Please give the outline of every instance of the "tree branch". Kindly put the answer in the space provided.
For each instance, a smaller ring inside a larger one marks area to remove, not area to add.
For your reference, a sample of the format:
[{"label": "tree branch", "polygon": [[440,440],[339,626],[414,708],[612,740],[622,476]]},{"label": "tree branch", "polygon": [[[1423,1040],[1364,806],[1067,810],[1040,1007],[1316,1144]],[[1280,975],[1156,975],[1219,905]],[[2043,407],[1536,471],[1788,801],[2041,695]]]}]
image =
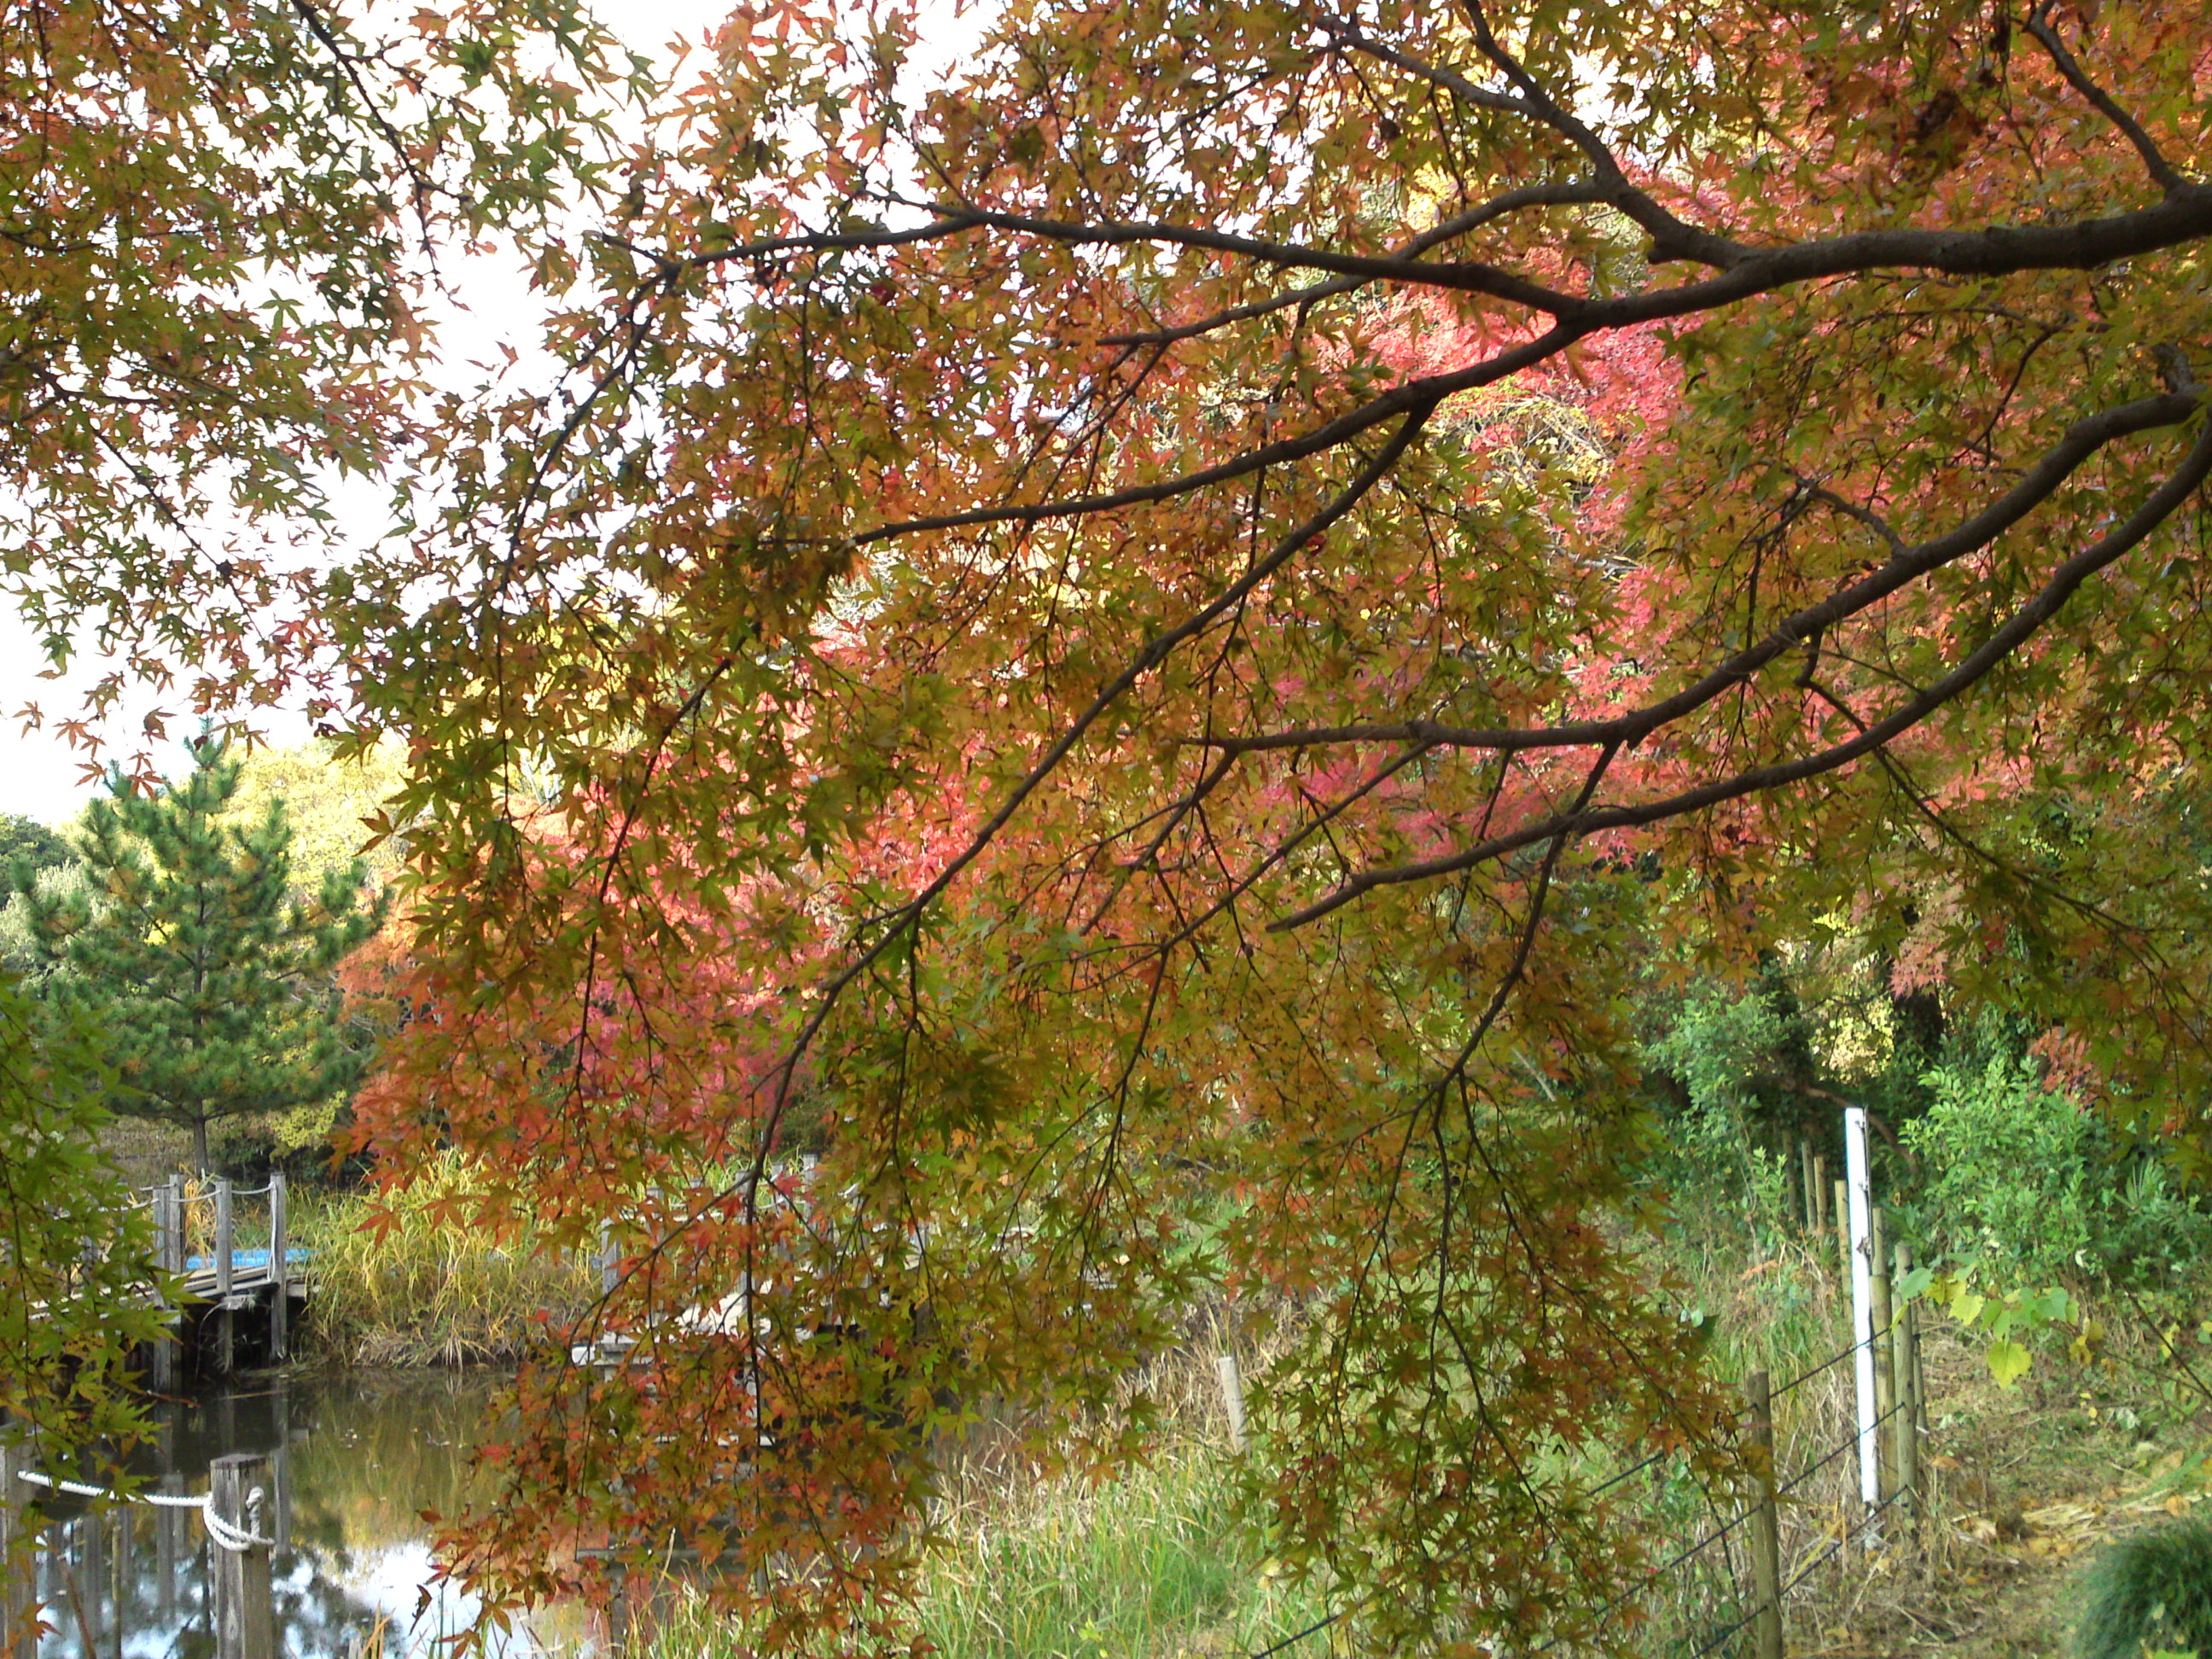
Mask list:
[{"label": "tree branch", "polygon": [[1866,726],[1850,739],[1798,760],[1747,769],[1729,778],[1641,805],[1604,807],[1559,814],[1453,854],[1355,874],[1323,898],[1270,924],[1271,932],[1290,929],[1318,919],[1378,888],[1430,879],[1494,861],[1511,852],[1564,836],[1578,839],[1609,829],[1642,827],[1832,772],[1887,744],[1972,686],[2046,623],[2088,577],[2124,556],[2160,526],[2212,476],[2212,426],[2207,425],[2176,471],[2129,519],[2057,568],[2049,582],[1954,669],[1880,721]]},{"label": "tree branch", "polygon": [[2025,26],[2048,54],[2063,78],[2127,138],[2139,155],[2151,179],[2169,194],[2184,187],[2187,181],[2164,155],[2144,129],[2111,95],[2090,78],[2050,23],[2051,0],[2039,0],[2030,9]]},{"label": "tree branch", "polygon": [[2100,447],[2121,437],[2179,424],[2197,411],[2201,398],[2191,393],[2166,393],[2115,408],[2078,422],[2003,496],[1950,532],[1899,552],[1862,580],[1781,621],[1763,640],[1726,659],[1685,689],[1638,710],[1609,719],[1528,728],[1470,728],[1425,720],[1301,728],[1252,736],[1194,738],[1193,743],[1238,753],[1353,743],[1380,742],[1511,751],[1620,744],[1633,747],[1653,733],[1727,692],[1779,657],[1937,569],[1989,544],[2051,495]]}]

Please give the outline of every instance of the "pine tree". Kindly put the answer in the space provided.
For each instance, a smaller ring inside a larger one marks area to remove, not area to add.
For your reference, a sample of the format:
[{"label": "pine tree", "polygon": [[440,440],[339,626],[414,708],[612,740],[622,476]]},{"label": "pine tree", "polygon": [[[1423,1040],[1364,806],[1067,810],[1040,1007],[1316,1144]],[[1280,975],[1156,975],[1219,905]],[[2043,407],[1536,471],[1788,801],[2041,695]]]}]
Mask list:
[{"label": "pine tree", "polygon": [[362,906],[363,866],[330,873],[311,901],[289,896],[291,831],[281,800],[244,827],[221,822],[239,787],[242,766],[217,738],[204,736],[191,744],[192,771],[149,795],[133,793],[118,771],[111,781],[111,796],[88,806],[75,843],[88,879],[80,892],[39,891],[27,860],[16,860],[9,878],[27,908],[34,948],[51,972],[44,993],[61,1010],[90,1015],[108,1035],[117,1076],[116,1110],[191,1128],[198,1167],[208,1167],[208,1124],[222,1117],[285,1109],[351,1088],[363,1073],[368,1054],[346,1039],[331,970],[380,922],[382,905]]}]

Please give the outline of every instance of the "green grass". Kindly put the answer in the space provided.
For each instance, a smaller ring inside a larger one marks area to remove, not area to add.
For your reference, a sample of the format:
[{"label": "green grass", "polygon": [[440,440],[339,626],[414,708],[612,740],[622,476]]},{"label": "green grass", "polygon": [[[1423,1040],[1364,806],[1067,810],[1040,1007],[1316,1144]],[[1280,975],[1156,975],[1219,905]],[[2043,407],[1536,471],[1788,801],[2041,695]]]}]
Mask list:
[{"label": "green grass", "polygon": [[312,1249],[315,1288],[310,1338],[325,1354],[356,1363],[384,1365],[477,1363],[516,1358],[543,1336],[542,1310],[556,1326],[579,1314],[594,1294],[593,1275],[581,1261],[544,1251],[526,1236],[497,1239],[436,1210],[469,1190],[466,1170],[451,1160],[384,1204],[394,1224],[380,1235],[366,1226],[379,1206],[365,1197],[349,1196],[301,1204],[293,1229],[298,1242]]},{"label": "green grass", "polygon": [[[1291,1585],[1272,1570],[1259,1543],[1237,1526],[1226,1453],[1187,1439],[1167,1447],[1154,1463],[1102,1484],[1069,1474],[969,1505],[942,1521],[940,1546],[926,1564],[914,1613],[922,1633],[945,1659],[1168,1659],[1255,1652],[1325,1619],[1328,1607],[1316,1587]],[[732,1659],[750,1650],[738,1627],[719,1620],[696,1600],[678,1598],[641,1650],[646,1659]],[[1297,1644],[1299,1659],[1317,1659],[1329,1650],[1325,1632]]]}]

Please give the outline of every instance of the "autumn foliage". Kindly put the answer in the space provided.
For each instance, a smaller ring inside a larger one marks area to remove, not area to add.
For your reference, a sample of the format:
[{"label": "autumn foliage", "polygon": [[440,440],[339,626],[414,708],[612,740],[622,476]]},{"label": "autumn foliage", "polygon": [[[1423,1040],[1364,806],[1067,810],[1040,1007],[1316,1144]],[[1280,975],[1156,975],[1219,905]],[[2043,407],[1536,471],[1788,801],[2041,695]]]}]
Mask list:
[{"label": "autumn foliage", "polygon": [[[1577,1454],[1665,1444],[1726,1472],[1733,1419],[1638,1260],[1630,991],[1692,963],[1742,963],[1779,928],[1851,926],[1956,995],[2033,1000],[2133,1109],[2185,1140],[2202,1132],[2203,884],[2188,788],[2206,739],[2208,70],[2202,15],[2191,5],[1399,3],[1350,9],[1012,0],[948,70],[924,57],[938,13],[795,0],[737,9],[586,234],[538,249],[562,377],[447,398],[410,454],[406,550],[349,564],[316,593],[356,739],[404,734],[412,775],[388,810],[415,872],[414,1018],[359,1122],[396,1177],[455,1146],[486,1171],[477,1209],[579,1247],[614,1229],[621,1281],[524,1379],[500,1498],[453,1534],[459,1570],[511,1596],[568,1589],[572,1545],[611,1537],[648,1559],[676,1532],[732,1558],[718,1591],[780,1644],[879,1644],[899,1632],[937,1430],[1000,1398],[1085,1425],[1101,1458],[1134,1449],[1146,1415],[1098,1410],[1203,1295],[1279,1325],[1286,1356],[1261,1385],[1249,1495],[1290,1567],[1329,1575],[1376,1648],[1573,1636],[1640,1570]],[[803,1116],[826,1151],[804,1181],[780,1161]],[[570,1364],[568,1340],[634,1341],[622,1366]]]}]

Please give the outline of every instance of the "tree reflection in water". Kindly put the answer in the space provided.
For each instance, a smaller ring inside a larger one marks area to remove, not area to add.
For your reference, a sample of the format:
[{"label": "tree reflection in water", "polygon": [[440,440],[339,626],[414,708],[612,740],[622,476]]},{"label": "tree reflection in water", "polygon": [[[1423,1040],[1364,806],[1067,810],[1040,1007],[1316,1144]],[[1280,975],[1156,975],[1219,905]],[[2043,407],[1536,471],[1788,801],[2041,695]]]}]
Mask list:
[{"label": "tree reflection in water", "polygon": [[[480,1375],[404,1373],[244,1382],[163,1409],[158,1437],[133,1455],[132,1468],[167,1492],[204,1494],[212,1459],[235,1451],[268,1456],[276,1486],[273,1581],[280,1650],[295,1659],[340,1659],[380,1651],[388,1659],[428,1651],[435,1638],[468,1621],[473,1605],[451,1587],[434,1587],[431,1607],[417,1618],[418,1596],[431,1577],[423,1508],[454,1512],[467,1493],[467,1451],[494,1381]],[[98,1515],[76,1498],[49,1497],[37,1584],[52,1631],[38,1649],[41,1659],[85,1659],[88,1634],[96,1659],[213,1659],[209,1540],[191,1511],[138,1505]],[[511,1659],[593,1653],[592,1624],[580,1608],[533,1618],[491,1650]]]}]

